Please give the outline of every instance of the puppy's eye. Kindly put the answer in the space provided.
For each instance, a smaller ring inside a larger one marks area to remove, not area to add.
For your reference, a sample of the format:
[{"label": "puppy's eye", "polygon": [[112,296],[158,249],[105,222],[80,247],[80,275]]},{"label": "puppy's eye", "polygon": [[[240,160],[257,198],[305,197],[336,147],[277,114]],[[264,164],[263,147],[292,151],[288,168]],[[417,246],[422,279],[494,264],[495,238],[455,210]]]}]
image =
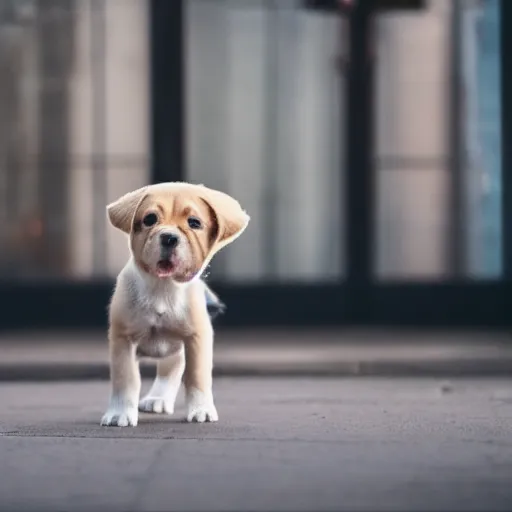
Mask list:
[{"label": "puppy's eye", "polygon": [[154,213],[148,213],[143,219],[143,223],[146,227],[150,227],[156,224],[158,220],[158,218],[156,214]]},{"label": "puppy's eye", "polygon": [[202,225],[201,220],[196,217],[191,216],[191,217],[188,218],[188,224],[191,229],[197,230],[202,228]]}]

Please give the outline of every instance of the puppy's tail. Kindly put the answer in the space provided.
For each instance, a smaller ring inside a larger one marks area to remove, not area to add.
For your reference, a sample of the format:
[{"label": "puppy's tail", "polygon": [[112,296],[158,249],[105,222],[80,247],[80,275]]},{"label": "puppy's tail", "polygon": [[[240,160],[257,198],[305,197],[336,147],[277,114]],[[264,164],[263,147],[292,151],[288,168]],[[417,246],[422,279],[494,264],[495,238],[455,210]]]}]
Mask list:
[{"label": "puppy's tail", "polygon": [[224,313],[226,309],[226,306],[212,290],[208,286],[205,282],[204,284],[205,294],[207,309],[211,319],[215,319],[219,315]]}]

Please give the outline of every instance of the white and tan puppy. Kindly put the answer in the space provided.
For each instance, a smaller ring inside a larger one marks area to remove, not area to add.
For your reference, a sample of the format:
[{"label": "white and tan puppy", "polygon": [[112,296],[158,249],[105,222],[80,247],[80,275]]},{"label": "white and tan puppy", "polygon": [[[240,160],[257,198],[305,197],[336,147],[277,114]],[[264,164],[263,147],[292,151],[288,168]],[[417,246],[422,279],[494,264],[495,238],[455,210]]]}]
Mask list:
[{"label": "white and tan puppy", "polygon": [[[220,249],[235,240],[247,228],[249,217],[235,199],[221,192],[199,185],[184,183],[163,183],[145,187],[125,195],[106,208],[111,224],[129,235],[131,257],[118,276],[109,311],[109,334],[111,393],[109,406],[100,423],[106,426],[137,426],[139,411],[171,414],[174,410],[174,403],[183,378],[186,394],[187,420],[201,422],[219,420],[212,393],[213,331],[204,295],[210,292],[201,278],[202,273],[213,257]],[[158,358],[156,377],[148,394],[139,401],[141,382],[138,357]]]}]

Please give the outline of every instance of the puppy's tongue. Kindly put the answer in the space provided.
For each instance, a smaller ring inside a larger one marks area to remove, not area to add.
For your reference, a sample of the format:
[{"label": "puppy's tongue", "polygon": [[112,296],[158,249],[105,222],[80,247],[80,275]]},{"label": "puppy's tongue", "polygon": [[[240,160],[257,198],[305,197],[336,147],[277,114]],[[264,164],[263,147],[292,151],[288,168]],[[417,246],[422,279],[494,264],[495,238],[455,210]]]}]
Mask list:
[{"label": "puppy's tongue", "polygon": [[158,277],[167,277],[173,273],[175,266],[171,261],[167,260],[160,260],[157,264],[157,272]]}]

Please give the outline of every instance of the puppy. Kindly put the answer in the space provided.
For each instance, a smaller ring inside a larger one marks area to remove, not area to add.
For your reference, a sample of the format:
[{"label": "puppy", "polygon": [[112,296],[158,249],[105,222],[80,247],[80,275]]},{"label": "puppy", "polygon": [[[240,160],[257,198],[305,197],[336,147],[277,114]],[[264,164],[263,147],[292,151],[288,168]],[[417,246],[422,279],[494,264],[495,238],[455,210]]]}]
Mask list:
[{"label": "puppy", "polygon": [[[111,394],[108,408],[101,420],[101,426],[136,426],[138,422],[138,411],[172,414],[174,410],[174,403],[183,378],[186,394],[187,422],[218,421],[212,390],[213,332],[209,311],[218,312],[223,305],[201,279],[201,275],[215,254],[238,237],[248,225],[249,217],[235,199],[221,192],[199,185],[175,182],[151,185],[129,193],[107,206],[108,218],[114,227],[128,234],[131,257],[118,276],[109,309],[109,335]],[[157,358],[157,375],[147,395],[139,401],[141,382],[138,361],[140,357]]]}]

